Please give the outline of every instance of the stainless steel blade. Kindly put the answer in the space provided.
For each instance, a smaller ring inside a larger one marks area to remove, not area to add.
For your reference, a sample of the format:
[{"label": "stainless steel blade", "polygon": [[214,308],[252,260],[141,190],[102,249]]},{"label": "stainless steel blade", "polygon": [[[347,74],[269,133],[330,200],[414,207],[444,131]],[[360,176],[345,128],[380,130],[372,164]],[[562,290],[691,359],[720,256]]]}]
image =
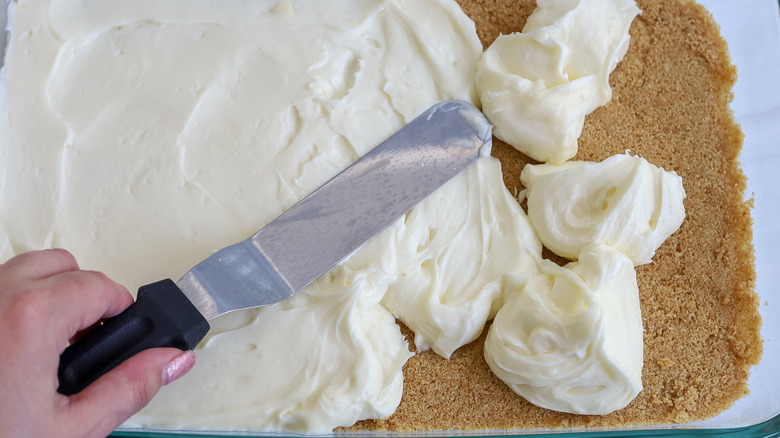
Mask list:
[{"label": "stainless steel blade", "polygon": [[481,147],[492,142],[491,125],[478,109],[465,102],[449,101],[435,105],[349,167],[245,241],[222,249],[197,265],[176,284],[208,320],[234,310],[271,304],[286,299],[302,289],[400,217],[439,187],[478,159]]}]

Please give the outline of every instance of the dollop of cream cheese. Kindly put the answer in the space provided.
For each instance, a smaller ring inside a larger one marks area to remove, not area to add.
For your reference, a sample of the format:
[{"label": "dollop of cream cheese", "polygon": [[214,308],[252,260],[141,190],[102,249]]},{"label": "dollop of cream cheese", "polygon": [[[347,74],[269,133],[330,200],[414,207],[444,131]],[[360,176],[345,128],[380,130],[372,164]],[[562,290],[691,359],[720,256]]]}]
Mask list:
[{"label": "dollop of cream cheese", "polygon": [[680,227],[685,217],[684,203],[685,194],[681,176],[653,165],[643,158],[621,153],[598,163],[577,161],[561,164],[526,165],[521,174],[521,179],[526,188],[528,214],[531,222],[545,246],[557,254],[575,261],[583,249],[593,243],[605,244],[623,252],[636,266],[650,262],[657,248]]},{"label": "dollop of cream cheese", "polygon": [[606,246],[596,244],[584,249],[578,261],[562,267],[546,260],[541,261],[541,275],[514,278],[514,293],[507,292],[506,304],[501,308],[489,330],[485,345],[485,357],[492,371],[516,392],[536,405],[553,410],[578,414],[606,414],[626,406],[642,389],[641,374],[643,355],[642,324],[637,283],[633,262],[620,252]]},{"label": "dollop of cream cheese", "polygon": [[537,161],[559,164],[574,157],[578,149],[577,140],[581,133],[585,116],[611,99],[611,90],[608,80],[609,76],[628,49],[630,24],[640,11],[633,0],[574,0],[568,1],[538,0],[536,9],[528,19],[522,33],[499,36],[484,53],[477,66],[476,79],[483,111],[495,127],[494,134]]}]

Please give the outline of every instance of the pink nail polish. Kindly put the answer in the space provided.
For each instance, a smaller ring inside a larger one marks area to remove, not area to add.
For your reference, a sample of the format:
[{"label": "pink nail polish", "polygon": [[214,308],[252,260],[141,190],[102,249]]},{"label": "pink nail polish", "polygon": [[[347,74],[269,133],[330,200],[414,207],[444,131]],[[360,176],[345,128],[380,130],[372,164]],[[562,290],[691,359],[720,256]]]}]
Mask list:
[{"label": "pink nail polish", "polygon": [[193,351],[187,350],[169,362],[163,370],[162,377],[162,387],[178,379],[191,370],[195,363],[196,357]]}]

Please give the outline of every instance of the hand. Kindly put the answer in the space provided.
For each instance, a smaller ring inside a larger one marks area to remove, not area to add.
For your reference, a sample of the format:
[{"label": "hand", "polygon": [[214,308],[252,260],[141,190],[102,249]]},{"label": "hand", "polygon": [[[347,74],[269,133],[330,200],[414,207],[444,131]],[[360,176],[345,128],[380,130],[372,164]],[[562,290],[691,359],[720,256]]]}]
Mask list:
[{"label": "hand", "polygon": [[132,296],[126,289],[97,272],[80,270],[74,257],[65,250],[56,249],[20,254],[0,266],[0,430],[4,437],[104,437],[149,402],[162,386],[180,377],[192,368],[195,358],[194,353],[171,348],[150,349],[134,356],[97,380],[78,394],[68,397],[58,393],[57,373],[59,357],[70,340],[102,319],[118,314],[132,303]]}]

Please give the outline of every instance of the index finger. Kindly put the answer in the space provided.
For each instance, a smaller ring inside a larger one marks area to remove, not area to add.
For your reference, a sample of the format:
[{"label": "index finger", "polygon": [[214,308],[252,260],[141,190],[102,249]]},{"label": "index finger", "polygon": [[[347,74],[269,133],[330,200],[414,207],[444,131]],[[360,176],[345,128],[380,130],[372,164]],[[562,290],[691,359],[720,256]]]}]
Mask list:
[{"label": "index finger", "polygon": [[20,276],[31,280],[41,279],[64,272],[79,270],[78,263],[73,255],[66,250],[57,248],[36,251],[32,251],[20,254],[12,258],[3,265],[6,267],[12,269]]},{"label": "index finger", "polygon": [[66,339],[73,337],[77,332],[90,326],[102,319],[117,315],[133,303],[133,298],[129,291],[100,272],[80,270],[61,273],[43,280],[48,283],[47,288],[50,292],[52,309],[51,324],[61,333],[67,335]]}]

